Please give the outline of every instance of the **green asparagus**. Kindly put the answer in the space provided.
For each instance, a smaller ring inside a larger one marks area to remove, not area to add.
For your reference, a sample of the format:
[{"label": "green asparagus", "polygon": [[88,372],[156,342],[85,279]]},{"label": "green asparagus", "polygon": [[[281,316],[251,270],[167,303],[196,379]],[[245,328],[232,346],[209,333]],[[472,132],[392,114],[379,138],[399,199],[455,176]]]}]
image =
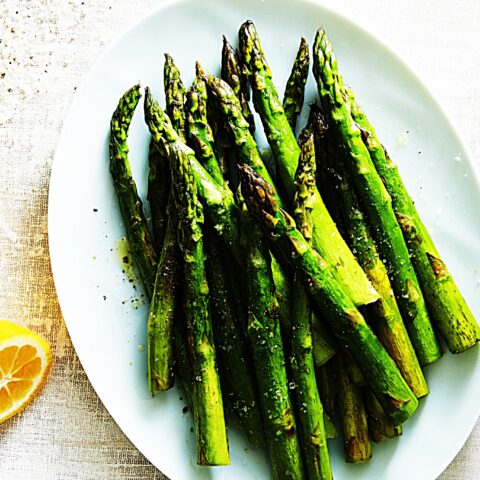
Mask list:
[{"label": "green asparagus", "polygon": [[302,36],[300,43],[299,49],[286,85],[283,101],[283,108],[288,121],[293,132],[295,132],[298,116],[302,109],[304,101],[305,86],[307,81],[309,70],[309,53],[307,41]]},{"label": "green asparagus", "polygon": [[135,110],[141,96],[140,91],[140,85],[135,85],[122,96],[111,120],[109,149],[110,159],[110,170],[129,244],[147,296],[151,298],[155,281],[157,266],[157,258],[151,234],[143,211],[142,202],[138,195],[136,185],[133,178],[128,157],[129,151],[127,141],[129,127]]},{"label": "green asparagus", "polygon": [[154,245],[158,256],[159,256],[163,244],[163,240],[167,226],[167,218],[166,214],[168,201],[170,194],[170,171],[167,163],[156,147],[154,141],[151,139],[149,146],[148,165],[149,163],[148,186],[147,199],[149,203],[151,214]]},{"label": "green asparagus", "polygon": [[253,135],[255,131],[255,124],[253,115],[248,104],[249,96],[247,81],[247,79],[242,71],[237,51],[234,49],[225,36],[223,36],[222,63],[221,74],[221,78],[230,85],[238,99],[241,106],[241,110],[244,118],[248,122],[251,134]]},{"label": "green asparagus", "polygon": [[375,396],[369,387],[365,387],[363,390],[363,396],[367,417],[368,427],[371,439],[376,443],[379,443],[386,438],[394,438],[402,434],[402,429],[401,425],[395,426],[390,422]]},{"label": "green asparagus", "polygon": [[271,186],[266,182],[248,166],[244,165],[240,168],[243,194],[250,211],[264,227],[272,243],[274,250],[282,252],[282,258],[287,259],[295,269],[304,272],[308,291],[329,322],[335,335],[347,345],[352,354],[385,410],[395,424],[401,423],[409,418],[417,408],[418,401],[405,382],[398,369],[350,298],[335,279],[328,274],[328,266],[325,261],[305,240],[301,234],[295,227],[295,223],[289,215],[278,207]]},{"label": "green asparagus", "polygon": [[173,185],[179,223],[178,240],[184,263],[184,300],[187,325],[187,337],[193,361],[194,378],[193,391],[194,396],[193,401],[194,416],[197,444],[197,460],[200,465],[229,465],[229,457],[220,381],[217,368],[215,346],[213,340],[209,299],[209,290],[206,277],[202,227],[203,221],[203,209],[198,200],[196,185],[190,159],[194,155],[192,150],[180,141],[170,122],[153,99],[147,89],[145,99],[145,112],[147,124],[152,124],[152,117],[158,121],[158,130],[163,129],[166,148],[172,173]]},{"label": "green asparagus", "polygon": [[368,429],[367,418],[363,401],[361,389],[352,383],[347,373],[343,360],[342,355],[336,355],[332,361],[335,363],[335,373],[338,389],[338,404],[343,433],[345,460],[349,463],[360,463],[368,461],[372,456],[372,447]]},{"label": "green asparagus", "polygon": [[[361,209],[351,181],[343,161],[341,153],[331,146],[324,145],[328,150],[328,154],[324,156],[324,164],[319,166],[320,169],[334,171],[336,175],[337,184],[330,194],[334,196],[333,200],[340,214],[345,230],[346,240],[380,296],[380,300],[370,307],[371,313],[370,317],[373,328],[384,346],[397,365],[407,383],[418,398],[426,395],[430,392],[406,329],[395,298],[392,294],[392,289],[385,264],[381,260],[367,224],[366,219]],[[328,131],[324,139],[325,143],[333,143]]]},{"label": "green asparagus", "polygon": [[352,177],[364,210],[368,216],[372,227],[371,232],[375,239],[382,259],[386,261],[393,288],[409,334],[421,365],[428,365],[442,356],[430,321],[422,293],[410,259],[409,254],[403,235],[392,208],[392,200],[376,171],[367,149],[362,140],[361,131],[352,119],[349,103],[344,99],[343,82],[338,71],[337,63],[332,48],[323,29],[319,29],[314,43],[314,71],[323,108],[327,112],[335,133],[347,156],[347,169]]},{"label": "green asparagus", "polygon": [[[319,395],[315,375],[311,327],[312,310],[309,305],[309,300],[303,285],[304,281],[302,272],[296,272],[293,289],[292,316],[292,345],[291,368],[296,387],[297,404],[305,462],[309,479],[333,479],[329,457],[322,404]],[[311,242],[312,235],[311,214],[311,205],[315,187],[315,158],[313,134],[305,129],[301,136],[301,154],[296,175],[296,193],[294,203],[295,217],[302,233],[307,241]]]},{"label": "green asparagus", "polygon": [[236,317],[235,308],[233,304],[233,297],[225,269],[225,256],[220,244],[215,235],[209,234],[206,239],[207,267],[212,313],[214,334],[222,377],[222,389],[224,398],[229,397],[233,413],[237,416],[251,444],[256,447],[264,445],[263,426],[259,408],[253,371],[246,344],[243,335],[241,322]]},{"label": "green asparagus", "polygon": [[272,464],[273,476],[274,480],[300,480],[304,478],[301,457],[292,405],[290,397],[278,312],[278,305],[276,299],[270,264],[270,255],[262,231],[254,224],[250,224],[250,219],[246,218],[248,229],[242,227],[242,242],[244,246],[249,292],[248,326],[247,330],[253,355],[261,406],[269,452]]},{"label": "green asparagus", "polygon": [[207,90],[205,81],[202,72],[202,67],[197,62],[197,75],[191,89],[186,95],[186,113],[187,135],[188,142],[195,152],[197,158],[220,187],[224,184],[223,174],[214,151],[214,142],[213,133],[207,119]]},{"label": "green asparagus", "polygon": [[178,277],[177,256],[177,245],[175,232],[174,217],[171,211],[158,264],[154,289],[151,301],[147,325],[148,339],[147,345],[148,367],[148,381],[151,394],[168,389],[173,386],[174,381],[173,370],[174,363],[173,342],[173,326],[175,319],[175,308],[177,296]]},{"label": "green asparagus", "polygon": [[185,143],[186,116],[184,107],[186,90],[182,82],[179,70],[173,59],[169,54],[165,54],[164,75],[164,85],[166,104],[166,113],[170,118],[173,127],[179,136],[181,141]]},{"label": "green asparagus", "polygon": [[[253,91],[253,98],[255,107],[261,118],[267,138],[275,156],[279,173],[290,200],[293,200],[294,190],[294,176],[297,168],[300,151],[296,140],[283,109],[273,82],[271,72],[260,44],[259,38],[252,22],[247,21],[240,28],[240,44],[244,65],[247,71]],[[339,233],[317,189],[312,207],[313,235],[313,246],[323,256],[330,266],[332,273],[358,307],[378,300],[378,294],[374,289]],[[244,160],[245,163],[249,164],[267,181],[271,184],[270,179],[249,162]]]},{"label": "green asparagus", "polygon": [[461,294],[446,266],[442,260],[428,231],[421,220],[412,199],[409,195],[400,175],[397,166],[390,158],[378,138],[373,127],[355,100],[351,90],[344,88],[353,119],[361,131],[362,138],[369,152],[373,163],[392,199],[392,206],[402,231],[431,316],[452,353],[459,353],[476,344],[480,339],[480,329],[472,313]]}]

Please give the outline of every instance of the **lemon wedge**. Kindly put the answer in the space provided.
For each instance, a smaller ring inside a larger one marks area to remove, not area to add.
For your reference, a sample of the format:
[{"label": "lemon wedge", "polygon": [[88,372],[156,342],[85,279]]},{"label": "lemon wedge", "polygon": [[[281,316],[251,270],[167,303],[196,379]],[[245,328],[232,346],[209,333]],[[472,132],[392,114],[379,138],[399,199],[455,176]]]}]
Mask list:
[{"label": "lemon wedge", "polygon": [[25,408],[44,384],[47,378],[52,362],[51,350],[47,342],[35,333],[10,321],[0,320],[0,424]]}]

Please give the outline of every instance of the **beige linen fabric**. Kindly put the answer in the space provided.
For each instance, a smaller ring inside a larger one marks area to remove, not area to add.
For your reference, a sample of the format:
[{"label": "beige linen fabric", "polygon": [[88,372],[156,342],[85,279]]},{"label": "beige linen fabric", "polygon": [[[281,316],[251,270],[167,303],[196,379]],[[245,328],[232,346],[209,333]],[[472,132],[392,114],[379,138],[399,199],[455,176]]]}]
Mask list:
[{"label": "beige linen fabric", "polygon": [[[48,384],[26,411],[0,426],[0,480],[59,479],[162,479],[166,478],[128,441],[100,402],[88,381],[69,339],[57,301],[49,263],[47,236],[47,209],[48,187],[51,164],[63,121],[76,89],[104,47],[128,25],[163,2],[150,0],[0,0],[0,317],[14,320],[43,334],[52,343],[55,361]],[[323,3],[332,4],[368,28],[396,50],[408,61],[447,108],[454,123],[463,134],[476,162],[480,162],[480,3],[475,0],[456,2],[448,0],[409,0],[381,1],[330,0]],[[480,479],[480,428],[478,424],[461,452],[442,476],[440,480]]]}]

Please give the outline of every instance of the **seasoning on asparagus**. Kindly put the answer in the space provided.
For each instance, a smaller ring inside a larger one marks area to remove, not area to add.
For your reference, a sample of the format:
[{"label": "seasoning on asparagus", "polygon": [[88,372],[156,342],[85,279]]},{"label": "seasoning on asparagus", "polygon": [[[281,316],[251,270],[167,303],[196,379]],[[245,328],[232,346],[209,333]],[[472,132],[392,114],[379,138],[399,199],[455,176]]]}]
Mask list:
[{"label": "seasoning on asparagus", "polygon": [[308,45],[304,37],[301,37],[300,45],[288,80],[286,86],[283,101],[283,108],[287,119],[293,132],[295,132],[298,117],[302,109],[304,102],[305,86],[307,81],[309,70],[309,62],[310,64]]},{"label": "seasoning on asparagus", "polygon": [[245,259],[248,283],[248,325],[247,329],[253,356],[262,413],[274,480],[297,480],[304,479],[301,456],[293,408],[290,397],[278,311],[278,307],[270,265],[270,254],[262,231],[248,216],[245,211],[245,223],[242,229],[242,240],[245,250]]},{"label": "seasoning on asparagus", "polygon": [[206,85],[203,71],[201,66],[197,61],[197,75],[190,90],[186,93],[186,113],[187,135],[188,143],[195,152],[197,158],[216,182],[220,185],[224,184],[223,174],[214,151],[214,139],[212,130],[208,122],[207,115],[207,102],[208,98]]},{"label": "seasoning on asparagus", "polygon": [[177,256],[177,245],[173,212],[170,212],[169,218],[159,259],[154,289],[149,312],[147,327],[148,340],[147,344],[148,372],[148,378],[149,388],[152,394],[169,389],[173,386],[174,380],[173,324],[176,320],[175,311],[177,296],[178,279]]},{"label": "seasoning on asparagus", "polygon": [[[369,307],[371,311],[370,319],[374,330],[384,346],[397,365],[404,379],[415,394],[419,398],[428,394],[429,390],[411,341],[409,337],[392,290],[385,264],[381,260],[367,224],[367,220],[361,209],[350,177],[345,167],[341,152],[331,146],[325,145],[329,153],[323,157],[324,164],[318,168],[336,172],[336,187],[330,193],[333,197],[332,201],[336,206],[344,226],[346,240],[380,296],[379,301]],[[324,137],[324,143],[333,143],[331,135],[328,131]]]},{"label": "seasoning on asparagus", "polygon": [[232,293],[226,273],[225,255],[217,238],[211,232],[206,238],[207,268],[212,314],[214,335],[222,378],[222,390],[224,398],[229,398],[232,412],[236,415],[251,444],[256,447],[264,445],[263,425],[258,402],[252,364],[242,330],[242,322],[236,316]]},{"label": "seasoning on asparagus", "polygon": [[[237,153],[237,162],[240,164],[246,163],[252,167],[258,173],[274,185],[272,178],[261,157],[256,143],[249,129],[249,125],[242,113],[240,103],[233,90],[226,82],[221,79],[210,76],[207,81],[210,97],[215,103],[216,110],[223,120],[230,137],[231,143],[235,146]],[[277,199],[282,206],[284,204],[277,193]]]},{"label": "seasoning on asparagus", "polygon": [[164,85],[166,104],[166,113],[170,119],[172,125],[179,136],[181,141],[185,143],[186,116],[184,107],[186,90],[182,82],[180,72],[171,55],[167,53],[165,55],[164,72]]},{"label": "seasoning on asparagus", "polygon": [[428,231],[422,222],[413,201],[406,188],[399,173],[397,165],[391,160],[378,138],[373,127],[356,101],[351,90],[345,88],[345,94],[351,110],[352,117],[361,131],[363,141],[369,152],[374,165],[392,199],[392,206],[406,241],[410,256],[432,318],[452,353],[460,353],[474,345],[480,340],[480,328],[471,311],[465,301],[447,267],[441,258]]},{"label": "seasoning on asparagus", "polygon": [[249,209],[266,231],[272,243],[274,250],[282,251],[282,258],[287,259],[296,270],[303,271],[306,278],[306,286],[312,298],[328,320],[335,335],[343,342],[347,344],[355,360],[360,367],[368,383],[374,391],[385,410],[395,424],[402,423],[410,417],[418,406],[418,401],[402,377],[395,363],[387,353],[350,298],[335,279],[328,274],[328,267],[325,261],[306,241],[295,227],[295,223],[289,215],[278,207],[271,186],[266,182],[248,166],[244,165],[240,169],[242,184],[242,191]]},{"label": "seasoning on asparagus", "polygon": [[353,120],[348,102],[344,100],[343,84],[332,48],[323,29],[318,29],[314,46],[314,71],[322,104],[329,117],[336,136],[345,151],[347,167],[357,190],[362,206],[371,223],[371,230],[382,258],[386,262],[394,291],[409,334],[421,365],[426,365],[440,359],[441,353],[427,311],[423,296],[415,273],[403,235],[392,208],[392,200],[376,171],[366,147],[363,142],[361,131]]},{"label": "seasoning on asparagus", "polygon": [[[297,271],[294,278],[292,308],[292,338],[291,369],[296,388],[297,408],[304,456],[308,478],[312,480],[317,479],[327,480],[333,478],[330,464],[324,420],[323,407],[320,399],[316,381],[314,364],[311,327],[312,310],[304,286],[303,272]],[[314,140],[312,132],[307,129],[301,133],[301,155],[296,174],[296,193],[294,203],[295,217],[302,233],[307,242],[311,242],[312,235],[311,214],[312,197],[315,193],[315,161]]]},{"label": "seasoning on asparagus", "polygon": [[110,159],[110,170],[129,244],[146,293],[149,299],[152,295],[157,267],[157,256],[154,248],[153,241],[143,210],[141,199],[138,195],[136,185],[132,175],[128,155],[129,151],[127,141],[129,127],[135,110],[141,96],[140,85],[135,85],[122,96],[114,113],[111,120],[109,149]]},{"label": "seasoning on asparagus", "polygon": [[206,277],[202,227],[203,221],[203,209],[198,199],[196,184],[191,166],[190,158],[193,154],[192,150],[180,141],[170,121],[153,99],[147,88],[145,100],[146,123],[158,122],[157,131],[163,131],[165,140],[168,144],[166,150],[172,172],[172,180],[178,217],[178,241],[183,258],[184,270],[184,300],[187,325],[187,337],[193,360],[194,379],[193,392],[194,396],[193,404],[197,446],[197,462],[201,465],[226,465],[230,463],[228,449],[220,381],[216,361],[216,354],[213,338],[209,300],[209,290]]},{"label": "seasoning on asparagus", "polygon": [[[248,21],[241,26],[239,34],[242,58],[252,86],[254,106],[261,118],[267,138],[275,157],[279,174],[290,201],[294,199],[294,176],[297,168],[300,150],[286,116],[272,80],[272,75],[261,46],[259,38],[252,22]],[[313,230],[313,246],[325,259],[330,266],[332,273],[353,300],[357,306],[368,304],[378,299],[378,294],[374,289],[339,233],[317,189],[312,212]],[[269,178],[248,161],[243,161],[254,168],[265,180],[271,183]]]}]

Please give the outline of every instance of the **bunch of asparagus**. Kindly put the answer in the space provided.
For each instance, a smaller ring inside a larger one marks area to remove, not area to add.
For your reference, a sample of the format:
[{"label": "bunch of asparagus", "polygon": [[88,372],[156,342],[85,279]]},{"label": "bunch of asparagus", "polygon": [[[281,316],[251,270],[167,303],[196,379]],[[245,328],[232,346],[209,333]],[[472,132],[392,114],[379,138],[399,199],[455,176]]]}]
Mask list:
[{"label": "bunch of asparagus", "polygon": [[[335,417],[343,435],[346,462],[367,462],[372,454],[371,443],[401,435],[403,423],[417,410],[418,399],[430,393],[422,369],[442,356],[438,333],[454,354],[474,346],[480,338],[480,329],[438,253],[394,165],[350,89],[343,83],[332,48],[323,29],[317,31],[313,49],[313,73],[318,86],[320,105],[311,105],[309,120],[296,138],[297,119],[302,108],[310,63],[308,44],[303,37],[281,102],[254,24],[248,20],[240,27],[238,52],[224,36],[220,79],[211,75],[197,62],[194,84],[186,90],[172,56],[166,55],[164,71],[165,112],[146,88],[144,113],[150,136],[148,195],[152,217],[148,223],[130,169],[127,140],[129,126],[141,95],[139,84],[131,88],[121,98],[111,120],[110,168],[129,242],[147,296],[151,299],[148,321],[148,384],[152,394],[171,388],[178,379],[193,409],[199,465],[228,465],[227,416],[238,423],[254,447],[267,446],[275,479],[332,479],[327,440],[336,435]],[[250,90],[276,164],[268,163],[259,151],[254,136],[256,126],[250,105]]]}]

